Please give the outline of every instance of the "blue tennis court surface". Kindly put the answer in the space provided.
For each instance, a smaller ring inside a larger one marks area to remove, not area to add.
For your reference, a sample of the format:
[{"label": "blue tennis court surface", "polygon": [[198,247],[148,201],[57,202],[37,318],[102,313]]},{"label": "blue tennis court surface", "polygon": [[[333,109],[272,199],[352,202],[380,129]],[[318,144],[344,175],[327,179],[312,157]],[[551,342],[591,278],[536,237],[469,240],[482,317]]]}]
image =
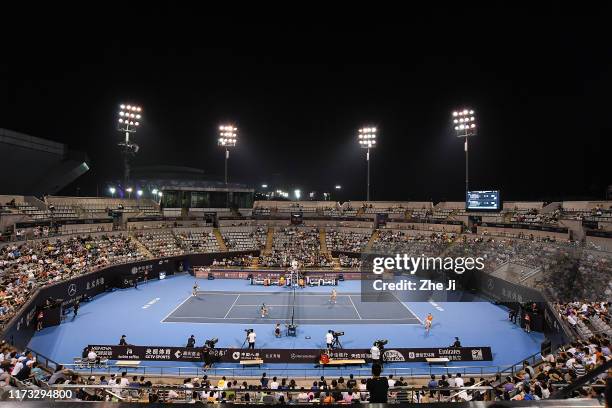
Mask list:
[{"label": "blue tennis court surface", "polygon": [[[190,296],[162,320],[163,323],[195,323],[262,324],[290,322],[294,310],[294,322],[303,325],[327,324],[331,322],[357,324],[421,324],[419,318],[405,305],[393,296],[381,303],[363,302],[359,293],[339,293],[335,303],[331,301],[330,294],[318,293],[295,293],[295,300],[291,292],[198,292],[196,296]],[[268,312],[266,317],[261,317],[261,307],[265,302]]]},{"label": "blue tennis court surface", "polygon": [[[463,344],[471,346],[491,346],[493,353],[493,362],[450,363],[448,367],[471,367],[472,372],[494,372],[539,351],[544,336],[540,333],[526,333],[519,327],[509,322],[507,309],[489,302],[421,302],[412,300],[409,293],[396,293],[390,301],[359,302],[361,283],[357,281],[346,281],[337,286],[338,296],[336,305],[329,305],[331,287],[308,287],[297,292],[296,319],[316,318],[299,323],[296,337],[275,337],[274,324],[286,322],[289,312],[291,289],[250,285],[247,280],[218,279],[214,280],[196,279],[202,291],[194,299],[191,295],[194,278],[186,273],[139,285],[138,289],[122,289],[97,295],[92,302],[83,302],[76,318],[68,317],[61,325],[46,328],[36,333],[29,344],[30,348],[58,362],[70,364],[88,344],[117,344],[122,334],[126,334],[129,343],[137,345],[172,345],[183,346],[190,335],[195,335],[198,345],[202,345],[205,339],[219,338],[218,347],[240,348],[244,341],[244,329],[254,328],[257,332],[257,347],[263,349],[324,348],[327,330],[343,331],[342,343],[345,348],[370,348],[375,339],[388,339],[390,347],[445,347],[453,342],[455,336],[459,336]],[[141,371],[145,374],[156,372],[170,373],[174,369],[201,368],[201,363],[143,361]],[[249,375],[259,375],[267,369],[287,370],[287,375],[304,375],[303,369],[313,370],[312,364],[266,364],[260,369],[252,369]],[[405,369],[428,373],[431,368],[425,363],[398,363],[385,365],[385,370]],[[426,332],[415,316],[423,319],[429,312],[435,316],[432,331]],[[259,308],[264,301],[270,308],[270,317],[261,320]],[[231,362],[216,366],[230,376],[236,365]]]}]

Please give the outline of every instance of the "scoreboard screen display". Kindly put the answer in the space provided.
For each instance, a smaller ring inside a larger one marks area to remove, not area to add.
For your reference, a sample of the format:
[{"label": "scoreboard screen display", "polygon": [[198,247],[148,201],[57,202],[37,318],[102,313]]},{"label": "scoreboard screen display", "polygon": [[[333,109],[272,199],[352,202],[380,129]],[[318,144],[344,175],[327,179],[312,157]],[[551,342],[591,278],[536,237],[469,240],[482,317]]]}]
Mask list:
[{"label": "scoreboard screen display", "polygon": [[466,199],[466,210],[479,211],[497,211],[501,210],[501,206],[500,195],[499,191],[493,190],[489,190],[487,191],[468,191]]}]

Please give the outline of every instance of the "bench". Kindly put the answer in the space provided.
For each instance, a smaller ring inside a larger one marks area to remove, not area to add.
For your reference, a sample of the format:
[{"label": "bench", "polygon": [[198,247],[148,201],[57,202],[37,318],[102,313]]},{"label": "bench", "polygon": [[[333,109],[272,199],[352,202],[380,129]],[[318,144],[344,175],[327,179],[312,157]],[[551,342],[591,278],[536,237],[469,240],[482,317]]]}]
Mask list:
[{"label": "bench", "polygon": [[256,366],[260,367],[264,362],[263,359],[252,359],[248,360],[242,360],[240,361],[240,365],[244,367],[251,366]]},{"label": "bench", "polygon": [[320,366],[339,366],[358,365],[362,366],[366,363],[365,359],[331,359],[326,363],[319,361]]},{"label": "bench", "polygon": [[449,361],[451,361],[447,358],[443,357],[440,357],[436,358],[426,358],[426,360],[429,364],[430,366],[435,365],[442,365],[446,366]]}]

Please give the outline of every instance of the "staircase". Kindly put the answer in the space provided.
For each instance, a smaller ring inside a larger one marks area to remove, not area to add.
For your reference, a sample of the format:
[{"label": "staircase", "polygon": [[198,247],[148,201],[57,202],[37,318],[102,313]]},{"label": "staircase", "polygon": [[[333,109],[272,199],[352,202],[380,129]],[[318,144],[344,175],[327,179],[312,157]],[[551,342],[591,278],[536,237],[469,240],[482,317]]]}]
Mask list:
[{"label": "staircase", "polygon": [[339,258],[331,258],[331,259],[333,263],[333,269],[341,269],[340,261]]},{"label": "staircase", "polygon": [[267,232],[266,241],[265,247],[263,251],[263,255],[269,255],[272,251],[273,245],[274,229],[273,227],[269,227]]},{"label": "staircase", "polygon": [[380,234],[380,231],[375,229],[370,238],[370,239],[366,245],[363,250],[363,252],[369,252],[371,249],[375,241],[377,241]]},{"label": "staircase", "polygon": [[319,232],[320,252],[329,259],[331,258],[331,255],[327,247],[326,242],[326,229],[322,228],[318,230],[320,231]]},{"label": "staircase", "polygon": [[138,249],[138,251],[142,253],[148,258],[154,258],[154,255],[147,249],[145,245],[141,242],[133,235],[129,235],[131,239],[131,241],[135,244]]},{"label": "staircase", "polygon": [[215,235],[217,242],[221,250],[221,251],[226,252],[228,251],[228,249],[218,228],[214,228],[213,230],[213,234]]}]

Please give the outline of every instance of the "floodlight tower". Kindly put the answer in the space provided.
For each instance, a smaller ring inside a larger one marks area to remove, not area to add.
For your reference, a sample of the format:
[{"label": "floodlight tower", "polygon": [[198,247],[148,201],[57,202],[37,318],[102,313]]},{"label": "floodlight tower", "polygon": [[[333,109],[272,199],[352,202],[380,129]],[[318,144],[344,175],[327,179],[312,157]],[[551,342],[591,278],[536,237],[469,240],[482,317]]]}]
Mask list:
[{"label": "floodlight tower", "polygon": [[452,115],[453,119],[453,124],[457,137],[465,138],[464,146],[465,156],[465,185],[466,197],[469,190],[468,165],[468,138],[477,134],[477,124],[474,110],[467,108],[461,110],[453,111]]},{"label": "floodlight tower", "polygon": [[237,139],[237,133],[238,129],[233,125],[220,125],[219,128],[219,134],[218,145],[225,148],[225,173],[224,181],[226,185],[228,182],[228,170],[229,148],[235,147]]},{"label": "floodlight tower", "polygon": [[367,163],[367,195],[366,201],[370,201],[370,149],[376,147],[377,127],[364,127],[359,129],[358,133],[358,137],[359,143],[361,148],[367,149],[366,157]]},{"label": "floodlight tower", "polygon": [[118,144],[124,159],[124,189],[126,188],[129,182],[130,174],[130,166],[129,161],[131,157],[135,156],[139,150],[139,146],[130,140],[130,133],[135,133],[140,124],[141,118],[142,108],[139,106],[128,104],[121,104],[120,106],[118,123],[119,122],[118,130],[125,133],[125,139]]}]

